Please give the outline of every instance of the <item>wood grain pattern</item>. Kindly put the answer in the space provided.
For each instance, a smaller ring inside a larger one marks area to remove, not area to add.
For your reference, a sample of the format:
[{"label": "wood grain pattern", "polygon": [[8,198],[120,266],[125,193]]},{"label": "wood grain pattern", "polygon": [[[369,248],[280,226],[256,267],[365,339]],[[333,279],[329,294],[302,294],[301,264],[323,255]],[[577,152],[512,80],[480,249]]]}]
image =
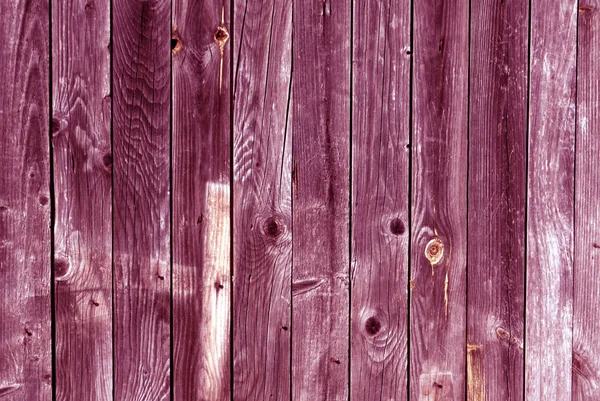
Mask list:
[{"label": "wood grain pattern", "polygon": [[0,95],[0,219],[0,397],[7,400],[50,401],[52,396],[50,277],[51,264],[50,207],[49,122],[49,5],[47,0],[0,2],[0,73],[5,81]]},{"label": "wood grain pattern", "polygon": [[469,201],[468,218],[468,343],[472,349],[468,350],[467,371],[468,375],[467,400],[522,400],[524,372],[523,359],[524,337],[524,266],[526,177],[528,40],[528,3],[521,1],[500,2],[491,0],[471,3],[469,170],[468,197]]},{"label": "wood grain pattern", "polygon": [[465,398],[466,322],[466,236],[467,144],[468,34],[469,2],[464,0],[454,1],[428,1],[414,2],[413,131],[412,156],[413,175],[412,188],[411,307],[411,346],[410,398],[416,400],[460,400]]},{"label": "wood grain pattern", "polygon": [[600,205],[597,200],[600,193],[600,175],[598,171],[598,156],[600,152],[600,141],[598,134],[600,127],[600,86],[600,70],[598,63],[600,44],[600,0],[579,1],[578,17],[577,104],[575,194],[573,317],[573,353],[572,358],[573,382],[572,401],[588,401],[600,399],[600,346],[598,310],[600,303],[600,239],[598,231],[598,222],[600,222]]},{"label": "wood grain pattern", "polygon": [[170,2],[165,0],[134,1],[113,1],[113,86],[114,212],[114,309],[115,400],[165,400],[169,398],[170,330],[170,266],[169,175],[170,51]]},{"label": "wood grain pattern", "polygon": [[[230,176],[230,46],[228,34],[230,15],[229,2],[213,2],[201,0],[178,0],[173,3],[172,55],[173,59],[173,318],[174,400],[230,400],[230,395]],[[216,32],[222,32],[221,43],[215,39]],[[219,42],[223,45],[222,58]]]},{"label": "wood grain pattern", "polygon": [[408,184],[409,175],[410,49],[410,2],[403,0],[368,1],[358,0],[354,3],[353,85],[352,234],[351,400],[407,400],[407,353],[408,275],[409,207]]},{"label": "wood grain pattern", "polygon": [[293,157],[292,178],[294,242],[293,246],[292,323],[292,400],[344,400],[348,399],[349,299],[349,199],[350,77],[351,46],[350,41],[351,2],[347,0],[337,2],[304,0],[294,3],[293,64],[293,125],[292,153]]},{"label": "wood grain pattern", "polygon": [[577,1],[546,1],[532,0],[531,5],[531,29],[529,134],[528,173],[526,327],[526,400],[557,399],[570,399],[571,395],[573,265],[573,214],[574,176],[576,29]]},{"label": "wood grain pattern", "polygon": [[263,2],[236,1],[234,67],[235,80],[234,93],[234,297],[234,357],[234,400],[290,400],[290,390],[292,229],[291,224],[291,125],[289,114],[291,91],[292,0],[272,0]]},{"label": "wood grain pattern", "polygon": [[54,165],[55,211],[54,239],[56,342],[56,400],[112,400],[113,375],[112,344],[112,182],[110,55],[110,1],[87,3],[77,1],[54,1],[52,5],[52,53],[53,117],[52,121]]}]

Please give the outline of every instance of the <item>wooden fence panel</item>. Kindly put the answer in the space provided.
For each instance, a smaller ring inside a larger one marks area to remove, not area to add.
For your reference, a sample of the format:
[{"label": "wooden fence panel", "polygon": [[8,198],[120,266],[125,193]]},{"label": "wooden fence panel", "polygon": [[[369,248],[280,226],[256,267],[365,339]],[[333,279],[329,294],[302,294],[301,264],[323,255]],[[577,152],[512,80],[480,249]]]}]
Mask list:
[{"label": "wooden fence panel", "polygon": [[466,306],[466,257],[467,123],[469,2],[465,0],[440,2],[427,0],[414,2],[414,73],[413,78],[412,211],[410,346],[411,373],[410,397],[416,400],[460,400],[465,398]]},{"label": "wooden fence panel", "polygon": [[379,1],[355,0],[354,5],[353,83],[352,168],[352,268],[351,382],[351,400],[381,399],[407,400],[408,352],[408,249],[410,237],[409,228],[409,163],[411,31],[410,0],[389,0]]},{"label": "wooden fence panel", "polygon": [[600,335],[600,320],[598,314],[600,303],[600,238],[598,234],[598,225],[600,221],[600,204],[598,200],[600,193],[600,175],[599,170],[600,140],[600,69],[598,62],[600,55],[600,0],[580,2],[578,14],[577,87],[577,109],[576,143],[574,255],[573,320],[572,401],[588,401],[600,399]]},{"label": "wooden fence panel", "polygon": [[292,229],[291,208],[291,128],[290,111],[291,89],[292,1],[273,0],[265,2],[236,1],[234,52],[234,231],[234,360],[234,400],[290,400],[290,389]]},{"label": "wooden fence panel", "polygon": [[15,400],[50,401],[52,396],[52,356],[50,273],[51,269],[50,198],[49,129],[49,3],[45,0],[0,2],[0,75],[5,81],[0,95],[0,239],[0,397]]},{"label": "wooden fence panel", "polygon": [[528,45],[528,3],[523,1],[505,2],[483,1],[472,3],[471,18],[470,103],[468,209],[468,333],[467,400],[497,399],[506,400],[523,400],[524,360],[524,267],[527,135]]},{"label": "wooden fence panel", "polygon": [[576,31],[577,11],[577,1],[548,1],[532,0],[531,5],[531,28],[530,83],[528,178],[526,322],[526,400],[571,399],[573,298],[573,212],[574,176]]},{"label": "wooden fence panel", "polygon": [[110,30],[110,0],[89,4],[78,1],[52,1],[52,43],[53,145],[55,208],[54,232],[56,356],[56,388],[57,400],[112,400],[113,376],[112,328],[112,188]]},{"label": "wooden fence panel", "polygon": [[113,84],[114,96],[113,109],[114,189],[114,306],[115,400],[169,400],[170,332],[170,253],[169,170],[170,61],[170,2],[166,0],[128,1],[114,0],[113,5]]},{"label": "wooden fence panel", "polygon": [[350,116],[351,2],[347,0],[334,3],[328,0],[320,2],[304,0],[294,3],[293,26],[293,86],[292,193],[294,238],[292,277],[292,400],[326,399],[331,400],[348,400],[349,328],[349,160]]},{"label": "wooden fence panel", "polygon": [[174,9],[172,43],[173,71],[173,315],[174,400],[230,400],[230,394],[230,132],[230,44],[229,39],[230,3],[199,0],[177,0],[173,2]]}]

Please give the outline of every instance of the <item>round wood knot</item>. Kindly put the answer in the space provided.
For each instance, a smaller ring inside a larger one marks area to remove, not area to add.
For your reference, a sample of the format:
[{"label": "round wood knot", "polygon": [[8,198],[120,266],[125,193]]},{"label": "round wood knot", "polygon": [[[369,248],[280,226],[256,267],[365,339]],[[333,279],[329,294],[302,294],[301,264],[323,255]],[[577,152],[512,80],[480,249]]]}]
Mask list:
[{"label": "round wood knot", "polygon": [[426,257],[432,265],[434,265],[440,262],[443,256],[444,250],[444,246],[442,242],[438,237],[435,237],[429,241],[426,246],[425,253]]},{"label": "round wood knot", "polygon": [[113,161],[113,157],[111,153],[107,153],[103,155],[102,159],[102,163],[103,165],[107,171],[111,171],[112,169]]},{"label": "round wood knot", "polygon": [[40,205],[44,206],[48,205],[49,201],[49,199],[48,197],[44,195],[40,195],[38,200],[40,204]]},{"label": "round wood knot", "polygon": [[61,257],[57,257],[54,261],[54,267],[55,277],[56,279],[60,279],[67,275],[69,268],[69,261],[66,259]]},{"label": "round wood knot", "polygon": [[397,236],[401,235],[405,233],[405,226],[401,219],[399,218],[394,218],[390,223],[390,232],[395,235]]},{"label": "round wood knot", "polygon": [[178,32],[175,29],[172,33],[171,46],[171,50],[173,55],[177,55],[182,50],[183,46],[183,44]]},{"label": "round wood knot", "polygon": [[213,37],[216,43],[221,47],[226,43],[229,37],[229,34],[227,30],[224,26],[219,26]]},{"label": "round wood knot", "polygon": [[266,235],[272,238],[275,238],[282,234],[283,228],[283,227],[280,221],[275,217],[270,217],[265,220],[265,221],[263,225],[263,230],[265,234]]},{"label": "round wood knot", "polygon": [[366,320],[365,325],[365,330],[369,335],[373,336],[377,334],[381,329],[381,322],[376,317],[372,316]]}]

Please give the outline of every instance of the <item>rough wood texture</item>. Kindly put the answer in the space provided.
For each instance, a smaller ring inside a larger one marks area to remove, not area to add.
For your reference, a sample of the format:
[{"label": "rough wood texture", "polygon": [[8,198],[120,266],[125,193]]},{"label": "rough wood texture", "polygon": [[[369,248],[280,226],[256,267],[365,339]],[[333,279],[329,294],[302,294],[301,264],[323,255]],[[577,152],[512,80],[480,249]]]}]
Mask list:
[{"label": "rough wood texture", "polygon": [[302,0],[294,4],[293,63],[293,156],[292,179],[294,240],[293,257],[292,311],[293,317],[292,352],[292,400],[326,399],[331,400],[348,400],[349,300],[349,203],[350,67],[351,54],[350,41],[350,0],[344,0],[339,2]]},{"label": "rough wood texture", "polygon": [[49,87],[49,6],[46,0],[0,2],[0,75],[5,83],[0,95],[0,219],[0,398],[8,400],[51,401],[52,368],[51,364],[50,249],[50,239]]},{"label": "rough wood texture", "polygon": [[113,80],[114,99],[113,103],[114,195],[114,309],[115,400],[165,400],[169,398],[170,328],[170,286],[169,155],[170,71],[170,2],[166,0],[141,1],[113,1]]},{"label": "rough wood texture", "polygon": [[410,1],[402,0],[369,1],[357,0],[354,4],[353,88],[352,229],[352,263],[351,400],[407,400],[407,358],[408,268],[409,214],[408,178],[409,174],[410,44]]},{"label": "rough wood texture", "polygon": [[600,54],[600,0],[579,2],[578,23],[577,99],[577,115],[575,191],[574,265],[573,324],[573,354],[572,358],[573,380],[572,401],[588,401],[600,399],[600,335],[600,321],[598,317],[598,309],[600,305],[600,238],[597,225],[600,221],[600,175],[598,171],[598,156],[600,152],[600,139],[598,135],[600,127],[600,90],[599,86],[600,72],[598,61]]},{"label": "rough wood texture", "polygon": [[88,4],[78,1],[56,1],[52,3],[52,53],[53,117],[52,121],[54,166],[55,210],[55,233],[54,262],[55,266],[56,384],[57,400],[112,400],[113,375],[112,334],[112,187],[110,64],[110,2],[106,0]]},{"label": "rough wood texture", "polygon": [[566,400],[571,398],[572,363],[573,232],[574,156],[575,122],[575,95],[576,87],[575,72],[577,1],[548,1],[532,0],[531,5],[531,32],[528,185],[527,237],[526,352],[526,400]]},{"label": "rough wood texture", "polygon": [[291,251],[292,243],[291,210],[291,139],[289,113],[291,90],[292,0],[273,0],[265,2],[236,1],[234,68],[234,97],[235,101],[234,132],[234,315],[234,400],[290,400],[291,300]]},{"label": "rough wood texture", "polygon": [[523,360],[524,300],[524,229],[526,186],[528,35],[528,3],[523,1],[500,2],[492,0],[471,3],[470,111],[468,207],[468,321],[467,400],[522,400],[524,372]]},{"label": "rough wood texture", "polygon": [[174,400],[230,400],[230,394],[230,185],[230,81],[229,2],[213,2],[202,0],[178,0],[173,3],[174,9],[172,42],[173,72],[173,316]]},{"label": "rough wood texture", "polygon": [[466,322],[465,296],[466,292],[466,208],[467,134],[468,34],[469,2],[465,0],[453,1],[427,1],[414,2],[414,22],[413,133],[412,155],[413,159],[411,277],[411,355],[410,398],[416,400],[460,400],[465,398]]}]

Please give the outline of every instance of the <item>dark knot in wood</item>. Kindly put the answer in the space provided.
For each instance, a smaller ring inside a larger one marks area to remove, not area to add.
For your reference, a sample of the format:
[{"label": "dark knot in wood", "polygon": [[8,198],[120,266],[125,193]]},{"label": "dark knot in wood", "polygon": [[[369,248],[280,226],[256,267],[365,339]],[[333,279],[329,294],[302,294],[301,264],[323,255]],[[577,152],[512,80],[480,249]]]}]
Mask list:
[{"label": "dark knot in wood", "polygon": [[266,235],[272,238],[276,238],[277,237],[282,233],[283,229],[282,225],[279,220],[275,217],[270,217],[265,220],[265,221],[263,225],[263,230],[265,234]]},{"label": "dark knot in wood", "polygon": [[394,218],[390,223],[390,229],[391,233],[398,236],[404,234],[405,230],[405,226],[401,219],[399,218]]},{"label": "dark knot in wood", "polygon": [[373,336],[377,334],[381,329],[381,323],[376,317],[372,316],[366,320],[365,325],[365,330],[369,335]]},{"label": "dark knot in wood", "polygon": [[219,46],[222,49],[227,41],[229,37],[229,34],[227,30],[224,26],[219,26],[213,37],[215,41]]}]

